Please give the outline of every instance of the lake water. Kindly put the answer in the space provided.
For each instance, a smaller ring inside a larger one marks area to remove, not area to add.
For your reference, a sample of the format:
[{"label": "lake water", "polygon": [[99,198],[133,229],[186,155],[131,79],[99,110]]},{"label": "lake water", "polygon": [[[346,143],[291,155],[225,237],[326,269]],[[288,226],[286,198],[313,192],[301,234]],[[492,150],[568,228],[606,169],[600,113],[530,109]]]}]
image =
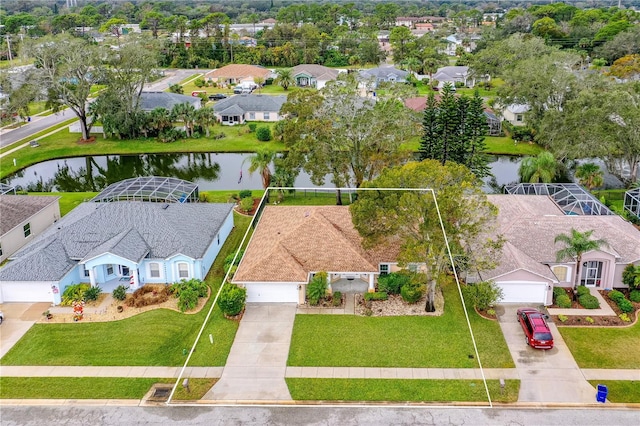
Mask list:
[{"label": "lake water", "polygon": [[[29,167],[4,180],[7,184],[31,191],[54,191],[67,192],[86,191],[95,192],[103,189],[110,184],[129,178],[143,176],[156,176],[175,177],[196,183],[201,190],[226,190],[261,189],[262,185],[259,171],[252,175],[248,171],[250,154],[234,153],[192,153],[190,154],[155,154],[94,156],[71,158],[47,161]],[[487,192],[497,192],[503,184],[519,182],[518,174],[521,158],[508,156],[495,156],[490,164],[495,179],[492,184],[488,178],[484,187]],[[306,173],[301,171],[294,184],[298,187],[315,187]],[[328,178],[323,187],[333,187]],[[615,182],[611,181],[607,186],[615,186]]]}]

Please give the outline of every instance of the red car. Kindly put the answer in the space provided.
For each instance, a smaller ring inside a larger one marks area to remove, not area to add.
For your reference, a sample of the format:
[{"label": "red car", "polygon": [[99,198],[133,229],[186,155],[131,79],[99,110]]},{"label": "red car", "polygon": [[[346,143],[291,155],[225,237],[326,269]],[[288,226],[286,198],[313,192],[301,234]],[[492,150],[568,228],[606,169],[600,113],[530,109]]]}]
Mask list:
[{"label": "red car", "polygon": [[546,316],[537,310],[532,308],[522,308],[517,311],[518,322],[519,321],[524,331],[527,345],[540,349],[553,349],[553,337],[546,321]]}]

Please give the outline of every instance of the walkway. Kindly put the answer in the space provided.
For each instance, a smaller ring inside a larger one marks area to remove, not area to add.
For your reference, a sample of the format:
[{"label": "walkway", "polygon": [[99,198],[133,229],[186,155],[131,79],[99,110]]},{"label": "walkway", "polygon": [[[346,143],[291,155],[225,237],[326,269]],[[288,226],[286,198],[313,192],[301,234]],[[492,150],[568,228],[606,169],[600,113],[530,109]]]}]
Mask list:
[{"label": "walkway", "polygon": [[600,304],[600,309],[572,309],[550,308],[547,309],[549,315],[565,315],[569,316],[574,315],[603,316],[616,316],[616,314],[607,302],[600,293],[597,288],[593,287],[589,288],[591,294],[597,298]]},{"label": "walkway", "polygon": [[283,401],[292,399],[285,381],[286,367],[296,311],[296,304],[286,304],[280,303],[268,304],[247,304],[246,308],[220,379],[202,399],[207,400],[260,400]]},{"label": "walkway", "polygon": [[586,380],[553,322],[548,324],[554,337],[554,348],[550,350],[539,350],[531,348],[527,344],[520,324],[517,319],[516,311],[519,306],[507,305],[499,305],[496,309],[498,316],[498,320],[521,381],[518,402],[548,402],[571,403],[589,403],[593,402],[596,391]]}]

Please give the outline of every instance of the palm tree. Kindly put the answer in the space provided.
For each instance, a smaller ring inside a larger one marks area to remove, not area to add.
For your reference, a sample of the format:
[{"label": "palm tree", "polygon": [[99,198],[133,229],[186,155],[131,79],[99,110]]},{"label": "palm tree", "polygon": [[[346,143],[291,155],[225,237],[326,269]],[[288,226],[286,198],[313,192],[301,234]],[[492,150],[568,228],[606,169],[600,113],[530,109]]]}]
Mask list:
[{"label": "palm tree", "polygon": [[149,114],[149,127],[154,130],[159,134],[164,130],[171,127],[173,122],[171,114],[168,110],[164,108],[159,107],[152,110]]},{"label": "palm tree", "polygon": [[605,239],[591,239],[594,230],[580,232],[573,228],[572,228],[569,234],[560,234],[556,236],[554,241],[555,243],[560,242],[564,243],[566,247],[556,252],[556,260],[560,263],[563,259],[572,258],[576,259],[577,266],[576,267],[574,281],[574,289],[576,289],[579,284],[582,262],[582,255],[590,251],[597,250],[604,246],[609,246]]},{"label": "palm tree", "polygon": [[519,170],[519,174],[522,182],[535,183],[551,183],[556,174],[558,166],[553,154],[545,150],[535,157],[527,157],[523,160]]},{"label": "palm tree", "polygon": [[585,163],[577,167],[575,177],[579,179],[580,184],[586,186],[590,191],[595,188],[603,185],[603,173],[599,166],[593,163]]},{"label": "palm tree", "polygon": [[278,83],[286,92],[289,86],[295,84],[293,77],[291,73],[291,69],[280,69],[276,71],[277,77],[275,81],[277,85]]},{"label": "palm tree", "polygon": [[191,137],[193,133],[194,122],[196,109],[192,104],[183,103],[174,105],[172,113],[176,118],[184,123],[185,127],[186,136]]},{"label": "palm tree", "polygon": [[215,113],[213,109],[208,107],[205,107],[195,111],[195,120],[198,126],[202,127],[205,131],[206,137],[210,137],[210,126],[214,125],[216,121]]},{"label": "palm tree", "polygon": [[[254,172],[259,171],[261,175],[263,188],[266,190],[271,184],[272,173],[270,167],[276,157],[277,152],[267,148],[259,148],[255,154],[245,159],[245,161],[250,161],[249,169],[248,170],[251,176]],[[265,200],[268,202],[268,192]]]}]

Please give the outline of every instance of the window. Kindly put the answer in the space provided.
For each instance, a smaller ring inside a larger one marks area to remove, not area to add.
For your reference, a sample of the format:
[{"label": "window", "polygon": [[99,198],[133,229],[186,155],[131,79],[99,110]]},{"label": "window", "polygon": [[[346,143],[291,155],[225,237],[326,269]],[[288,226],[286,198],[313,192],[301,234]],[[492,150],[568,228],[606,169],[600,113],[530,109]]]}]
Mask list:
[{"label": "window", "polygon": [[220,236],[218,233],[216,239],[217,237],[217,244],[220,245]]},{"label": "window", "polygon": [[24,237],[26,238],[30,236],[31,235],[30,224],[31,223],[28,223],[24,225],[23,229],[24,233]]},{"label": "window", "polygon": [[113,275],[114,273],[114,268],[112,264],[108,264],[106,268],[107,274],[108,275]]},{"label": "window", "polygon": [[568,267],[564,266],[554,266],[553,268],[552,266],[552,271],[556,276],[560,282],[566,282],[568,281],[567,276],[568,278]]},{"label": "window", "polygon": [[155,262],[149,264],[149,274],[150,278],[160,278],[160,264]]},{"label": "window", "polygon": [[83,267],[84,277],[88,277],[90,276],[89,271],[89,269],[87,269],[86,265],[82,265]]},{"label": "window", "polygon": [[518,122],[522,122],[523,120],[523,115],[521,114],[517,114],[516,117],[516,121]]},{"label": "window", "polygon": [[379,268],[380,275],[385,275],[389,273],[389,265],[387,264],[381,264],[380,263]]},{"label": "window", "polygon": [[264,120],[269,120],[270,118],[270,113],[268,112],[264,112]]},{"label": "window", "polygon": [[183,263],[178,263],[178,277],[182,279],[183,278],[189,278],[189,268],[187,263],[181,262]]},{"label": "window", "polygon": [[255,120],[255,112],[249,112],[249,120]]}]

